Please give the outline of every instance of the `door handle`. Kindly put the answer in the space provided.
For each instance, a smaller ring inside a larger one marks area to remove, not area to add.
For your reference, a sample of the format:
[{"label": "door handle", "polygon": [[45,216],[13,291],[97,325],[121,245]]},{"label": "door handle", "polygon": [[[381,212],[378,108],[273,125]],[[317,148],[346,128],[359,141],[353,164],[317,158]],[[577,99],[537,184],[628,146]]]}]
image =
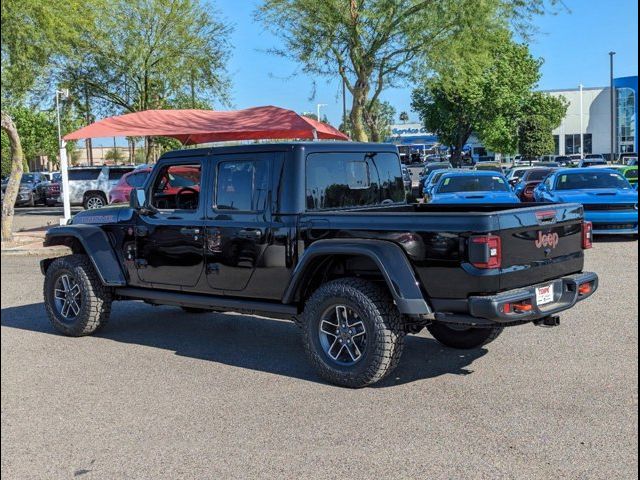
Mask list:
[{"label": "door handle", "polygon": [[184,227],[180,229],[180,233],[184,235],[199,235],[200,233],[200,228],[194,228]]},{"label": "door handle", "polygon": [[239,232],[239,236],[243,238],[252,239],[260,239],[262,235],[262,231],[255,229],[241,229]]}]

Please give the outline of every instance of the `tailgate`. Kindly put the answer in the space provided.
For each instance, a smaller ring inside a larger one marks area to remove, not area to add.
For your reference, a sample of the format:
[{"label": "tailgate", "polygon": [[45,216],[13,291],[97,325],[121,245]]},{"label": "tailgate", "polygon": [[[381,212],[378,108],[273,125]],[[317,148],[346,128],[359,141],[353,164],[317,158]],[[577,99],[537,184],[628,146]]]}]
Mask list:
[{"label": "tailgate", "polygon": [[584,260],[582,241],[583,207],[577,204],[559,204],[513,210],[499,214],[500,235],[502,243],[502,268],[500,282],[500,290],[507,290],[535,284],[566,275],[582,271]]}]

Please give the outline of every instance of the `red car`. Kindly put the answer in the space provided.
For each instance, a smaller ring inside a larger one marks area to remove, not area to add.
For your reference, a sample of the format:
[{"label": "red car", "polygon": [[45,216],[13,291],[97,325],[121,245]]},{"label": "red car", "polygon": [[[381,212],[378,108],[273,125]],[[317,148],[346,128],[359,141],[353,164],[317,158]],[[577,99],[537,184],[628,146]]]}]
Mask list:
[{"label": "red car", "polygon": [[545,178],[555,170],[554,168],[549,168],[541,167],[527,170],[523,175],[514,189],[516,194],[522,202],[535,202],[534,191],[537,186],[544,181]]},{"label": "red car", "polygon": [[129,172],[122,176],[118,182],[109,192],[109,204],[129,203],[130,192],[135,188],[142,187],[152,169],[150,168],[142,168]]}]

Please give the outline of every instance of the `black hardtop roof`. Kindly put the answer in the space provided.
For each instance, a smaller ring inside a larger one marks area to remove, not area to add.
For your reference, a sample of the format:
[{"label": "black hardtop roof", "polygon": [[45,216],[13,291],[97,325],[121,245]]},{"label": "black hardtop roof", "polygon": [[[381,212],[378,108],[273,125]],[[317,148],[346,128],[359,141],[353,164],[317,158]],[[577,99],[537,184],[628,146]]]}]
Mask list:
[{"label": "black hardtop roof", "polygon": [[307,142],[287,142],[237,145],[200,148],[194,149],[185,149],[168,152],[162,155],[162,159],[196,156],[202,156],[214,154],[248,153],[303,150],[307,153],[322,152],[390,152],[397,153],[397,147],[393,144],[331,141],[309,141]]}]

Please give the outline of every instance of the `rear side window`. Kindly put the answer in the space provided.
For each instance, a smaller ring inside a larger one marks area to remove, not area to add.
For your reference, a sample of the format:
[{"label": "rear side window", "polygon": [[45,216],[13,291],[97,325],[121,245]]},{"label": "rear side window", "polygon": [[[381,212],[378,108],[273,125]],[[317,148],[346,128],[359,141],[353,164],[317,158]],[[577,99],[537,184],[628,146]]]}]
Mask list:
[{"label": "rear side window", "polygon": [[637,179],[638,177],[638,170],[636,169],[632,169],[634,170],[627,170],[625,173],[625,178],[630,179]]},{"label": "rear side window", "polygon": [[142,187],[146,179],[150,172],[141,172],[133,174],[127,176],[125,180],[128,185],[134,188]]},{"label": "rear side window", "polygon": [[268,173],[269,169],[266,161],[241,160],[239,161],[223,161],[218,164],[215,206],[216,210],[229,210],[245,212],[257,212],[265,210],[269,184]]},{"label": "rear side window", "polygon": [[405,194],[400,161],[397,155],[393,153],[315,153],[308,155],[306,163],[306,198],[307,210],[321,210],[396,203],[405,201]]},{"label": "rear side window", "polygon": [[101,169],[74,169],[68,171],[68,176],[69,180],[74,181],[82,181],[97,180],[100,174]]},{"label": "rear side window", "polygon": [[130,168],[109,168],[108,174],[109,176],[109,180],[119,180],[123,175],[132,171],[134,169]]}]

